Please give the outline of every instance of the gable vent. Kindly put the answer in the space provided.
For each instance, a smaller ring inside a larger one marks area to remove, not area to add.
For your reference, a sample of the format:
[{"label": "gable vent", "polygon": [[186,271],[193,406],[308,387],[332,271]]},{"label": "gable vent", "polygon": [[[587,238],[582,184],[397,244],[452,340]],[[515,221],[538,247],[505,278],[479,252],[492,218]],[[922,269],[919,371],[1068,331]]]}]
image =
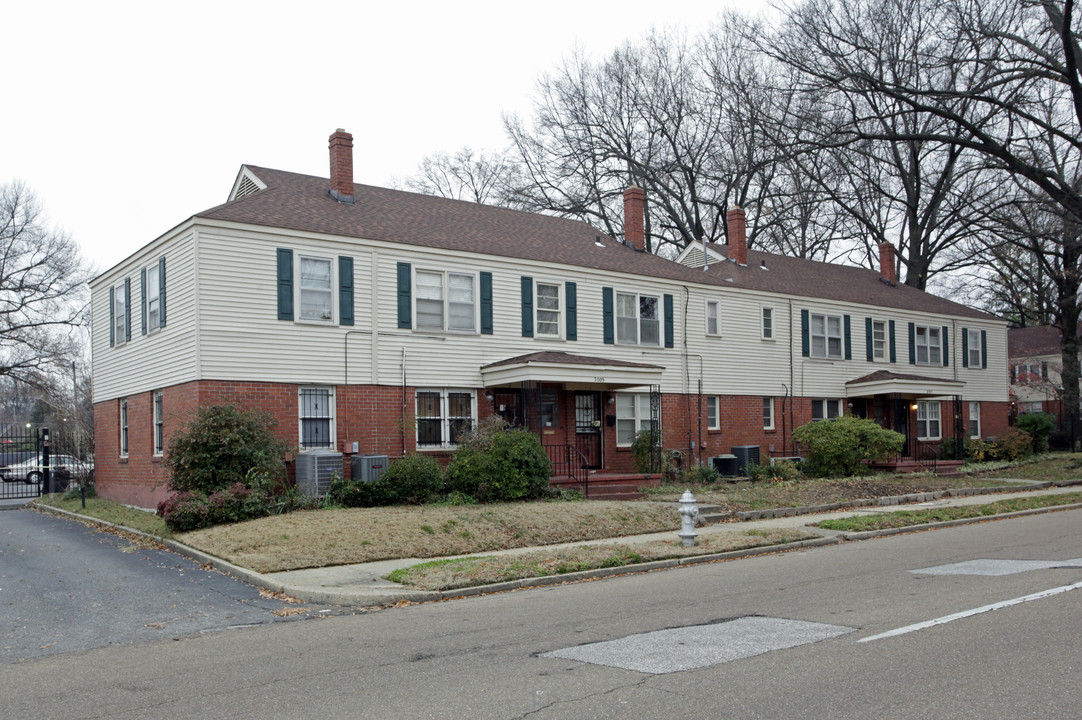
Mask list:
[{"label": "gable vent", "polygon": [[233,199],[237,200],[259,191],[261,188],[249,175],[245,174],[240,180]]},{"label": "gable vent", "polygon": [[700,249],[691,249],[681,261],[682,265],[693,268],[699,268],[703,266],[704,262],[704,252]]}]

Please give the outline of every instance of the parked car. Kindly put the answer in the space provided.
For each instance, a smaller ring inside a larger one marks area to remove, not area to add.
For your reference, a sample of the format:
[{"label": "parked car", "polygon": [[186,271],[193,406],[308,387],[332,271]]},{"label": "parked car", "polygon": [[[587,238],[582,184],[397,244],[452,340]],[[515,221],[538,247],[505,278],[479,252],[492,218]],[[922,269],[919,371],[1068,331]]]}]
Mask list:
[{"label": "parked car", "polygon": [[[41,482],[43,475],[43,460],[40,453],[26,460],[0,468],[0,477],[6,482],[13,482],[21,480],[29,484]],[[81,461],[69,455],[50,455],[50,471],[64,470],[74,479],[83,479],[93,470],[93,462]]]}]

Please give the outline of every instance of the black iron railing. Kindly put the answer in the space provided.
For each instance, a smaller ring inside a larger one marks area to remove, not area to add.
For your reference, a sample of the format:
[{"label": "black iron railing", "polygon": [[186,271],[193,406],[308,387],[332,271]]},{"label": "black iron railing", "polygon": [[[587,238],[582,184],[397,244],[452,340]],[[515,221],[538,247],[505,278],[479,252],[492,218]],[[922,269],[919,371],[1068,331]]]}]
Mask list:
[{"label": "black iron railing", "polygon": [[550,462],[552,477],[564,478],[565,477],[582,486],[584,495],[589,497],[588,477],[588,461],[584,454],[571,444],[552,444],[543,446]]}]

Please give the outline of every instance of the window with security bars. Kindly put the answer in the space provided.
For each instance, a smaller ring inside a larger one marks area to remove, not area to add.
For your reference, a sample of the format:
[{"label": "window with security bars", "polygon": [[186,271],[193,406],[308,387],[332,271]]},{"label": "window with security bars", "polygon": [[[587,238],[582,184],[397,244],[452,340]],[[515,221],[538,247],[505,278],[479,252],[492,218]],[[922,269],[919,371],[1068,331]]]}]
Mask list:
[{"label": "window with security bars", "polygon": [[427,389],[416,391],[416,421],[417,447],[424,449],[455,448],[464,434],[472,429],[475,416],[475,398],[473,392],[462,390]]},{"label": "window with security bars", "polygon": [[300,413],[299,417],[300,433],[300,448],[305,449],[333,448],[334,412],[334,394],[331,388],[301,388],[299,396]]}]

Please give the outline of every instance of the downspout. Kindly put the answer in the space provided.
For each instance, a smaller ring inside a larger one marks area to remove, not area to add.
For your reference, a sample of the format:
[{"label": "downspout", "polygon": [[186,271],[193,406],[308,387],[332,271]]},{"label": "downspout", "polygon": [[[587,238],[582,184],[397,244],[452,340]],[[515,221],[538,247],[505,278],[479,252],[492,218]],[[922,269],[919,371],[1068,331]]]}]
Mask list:
[{"label": "downspout", "polygon": [[[792,390],[789,396],[789,427],[793,430],[795,421],[794,415],[795,385],[795,368],[793,350],[794,350],[793,329],[793,304],[791,298],[788,300],[789,338],[789,347],[790,381],[789,386]],[[783,439],[787,446],[788,439]]]},{"label": "downspout", "polygon": [[406,455],[405,444],[405,431],[407,416],[407,407],[406,403],[407,389],[406,364],[407,356],[404,345],[401,350],[402,396],[401,418],[400,427],[401,451],[402,456]]}]

